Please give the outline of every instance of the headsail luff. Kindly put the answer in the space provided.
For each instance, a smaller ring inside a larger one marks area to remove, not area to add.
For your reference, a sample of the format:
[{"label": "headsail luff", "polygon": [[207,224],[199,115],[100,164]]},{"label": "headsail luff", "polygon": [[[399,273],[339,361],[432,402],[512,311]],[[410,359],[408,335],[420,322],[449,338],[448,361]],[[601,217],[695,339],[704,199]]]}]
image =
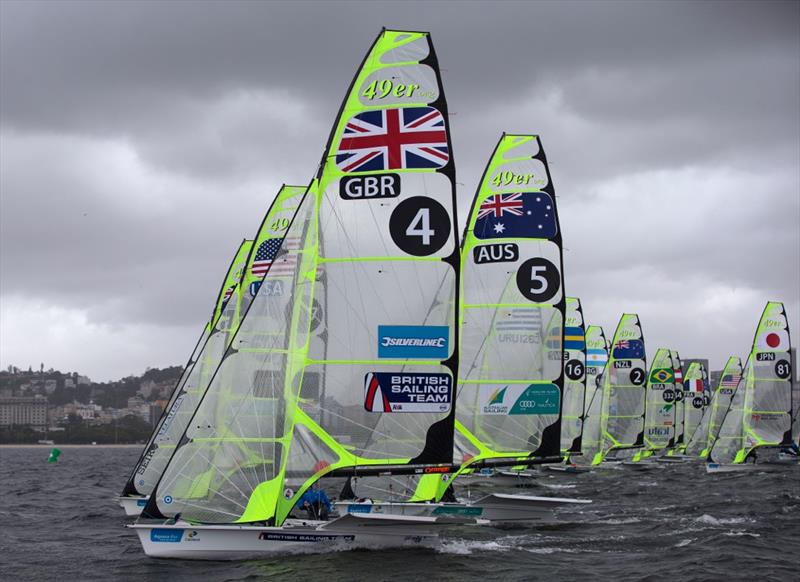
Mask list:
[{"label": "headsail luff", "polygon": [[205,325],[189,359],[184,367],[180,377],[173,390],[166,406],[139,458],[134,465],[121,495],[128,496],[145,495],[149,494],[155,482],[148,483],[145,479],[141,478],[137,481],[136,477],[145,462],[149,457],[153,444],[158,435],[162,434],[162,428],[169,417],[171,423],[171,414],[177,400],[182,394],[188,378],[204,347],[209,336],[215,328],[228,302],[233,295],[241,278],[253,241],[244,239],[240,244],[229,266],[215,302],[210,319]]},{"label": "headsail luff", "polygon": [[706,406],[710,402],[707,389],[708,379],[704,364],[692,361],[684,377],[684,406],[685,410],[684,429],[684,443],[679,452],[685,453],[689,444],[692,440],[700,427]]},{"label": "headsail luff", "polygon": [[708,427],[705,441],[699,455],[701,459],[706,459],[719,433],[720,427],[730,405],[733,395],[741,380],[743,372],[741,358],[732,355],[727,361],[712,399],[710,408],[703,419],[708,419]]},{"label": "headsail luff", "polygon": [[582,455],[570,459],[575,463],[586,465],[593,463],[596,456],[600,456],[597,462],[602,460],[602,445],[601,422],[603,395],[602,380],[608,359],[608,345],[602,326],[588,326],[586,333],[586,388],[585,405],[583,417],[583,430],[581,442],[581,449]]},{"label": "headsail luff", "polygon": [[647,371],[644,340],[638,316],[634,314],[624,314],[621,318],[612,341],[611,351],[603,384],[603,402],[601,422],[603,443],[602,450],[602,457],[608,456],[609,451],[638,448],[643,445],[643,437]]},{"label": "headsail luff", "polygon": [[791,444],[792,424],[791,369],[789,353],[791,345],[787,319],[783,303],[769,302],[763,311],[743,375],[720,428],[719,434],[709,453],[709,461],[728,465],[744,463],[754,450],[761,447],[772,447]]},{"label": "headsail luff", "polygon": [[[241,404],[223,416],[199,407],[197,427],[187,433],[155,495],[158,515],[182,514],[185,518],[221,523],[264,521],[281,524],[302,493],[322,476],[401,471],[418,472],[451,468],[453,445],[453,384],[457,373],[458,238],[456,233],[454,171],[447,113],[436,57],[428,33],[383,31],[371,48],[351,86],[329,140],[317,178],[309,188],[285,238],[298,237],[297,249],[284,248],[294,267],[281,302],[263,292],[274,273],[268,272],[237,333],[247,338],[262,329],[256,316],[271,311],[284,314],[279,333],[259,334],[259,345],[235,341],[214,378],[237,377],[231,385]],[[222,441],[227,450],[218,457],[226,466],[213,465],[213,482],[200,485],[198,469],[186,470],[195,460],[198,439]],[[429,310],[437,291],[443,291],[444,302],[432,318]],[[265,361],[271,373],[259,374]]]},{"label": "headsail luff", "polygon": [[300,195],[305,191],[304,187],[283,185],[271,203],[262,225],[244,259],[244,265],[238,268],[226,286],[224,293],[228,298],[218,304],[221,310],[219,316],[201,349],[196,363],[189,372],[186,381],[169,410],[165,421],[145,453],[135,476],[136,489],[142,494],[150,494],[158,482],[206,392],[227,348],[238,328],[242,315],[246,309],[254,284],[261,279],[288,227],[287,216],[290,220],[297,207]]},{"label": "headsail luff", "polygon": [[659,348],[653,358],[648,376],[645,416],[644,448],[634,456],[634,460],[645,458],[667,447],[674,437],[675,423],[675,408],[676,390],[674,370],[670,349]]},{"label": "headsail luff", "polygon": [[583,423],[586,405],[587,380],[586,369],[586,339],[585,326],[581,304],[578,298],[566,297],[566,323],[564,331],[564,394],[562,410],[561,435],[561,450],[565,455],[580,454],[582,450]]}]

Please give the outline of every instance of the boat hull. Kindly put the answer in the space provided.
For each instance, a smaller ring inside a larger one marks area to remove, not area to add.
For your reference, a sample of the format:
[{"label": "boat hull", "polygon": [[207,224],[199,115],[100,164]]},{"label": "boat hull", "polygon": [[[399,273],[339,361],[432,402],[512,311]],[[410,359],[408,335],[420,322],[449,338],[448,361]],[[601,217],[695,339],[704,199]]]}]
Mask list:
[{"label": "boat hull", "polygon": [[581,506],[592,502],[588,500],[502,494],[491,494],[470,503],[423,503],[401,502],[377,503],[355,503],[339,502],[335,505],[340,512],[390,515],[405,515],[437,518],[437,523],[471,523],[480,525],[487,524],[518,524],[527,522],[546,523],[558,522],[557,509]]},{"label": "boat hull", "polygon": [[200,560],[233,560],[270,557],[292,554],[313,553],[324,553],[357,549],[371,549],[436,547],[439,542],[438,531],[414,520],[404,523],[392,519],[389,523],[375,524],[366,519],[355,520],[346,515],[343,523],[337,524],[342,518],[329,522],[305,522],[289,520],[283,527],[262,527],[251,525],[194,525],[186,523],[172,524],[150,524],[138,523],[127,526],[136,531],[146,555],[157,558],[195,559]]},{"label": "boat hull", "polygon": [[119,506],[123,508],[127,516],[139,516],[147,502],[148,497],[131,497],[123,496],[117,498]]}]

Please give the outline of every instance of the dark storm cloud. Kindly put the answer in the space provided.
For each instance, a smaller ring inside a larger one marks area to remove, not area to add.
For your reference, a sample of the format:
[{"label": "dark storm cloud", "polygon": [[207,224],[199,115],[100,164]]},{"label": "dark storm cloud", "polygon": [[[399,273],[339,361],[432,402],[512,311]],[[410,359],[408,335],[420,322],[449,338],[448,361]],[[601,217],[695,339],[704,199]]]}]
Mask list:
[{"label": "dark storm cloud", "polygon": [[[799,3],[790,2],[535,2],[531,3],[135,2],[1,2],[0,7],[0,232],[1,290],[7,304],[65,309],[76,326],[116,326],[122,337],[148,338],[152,331],[125,332],[126,326],[147,326],[176,338],[177,329],[194,329],[205,316],[230,255],[244,234],[251,237],[280,182],[306,183],[314,171],[343,94],[359,60],[381,26],[432,30],[450,107],[462,221],[487,157],[501,131],[541,133],[552,166],[565,238],[568,293],[584,295],[588,319],[611,325],[621,310],[643,309],[658,336],[680,345],[688,322],[703,318],[720,327],[737,318],[737,342],[746,344],[764,299],[783,299],[799,308],[797,263],[800,259],[800,66]],[[142,338],[137,362],[165,362],[165,354]],[[98,374],[117,373],[98,365]]]}]

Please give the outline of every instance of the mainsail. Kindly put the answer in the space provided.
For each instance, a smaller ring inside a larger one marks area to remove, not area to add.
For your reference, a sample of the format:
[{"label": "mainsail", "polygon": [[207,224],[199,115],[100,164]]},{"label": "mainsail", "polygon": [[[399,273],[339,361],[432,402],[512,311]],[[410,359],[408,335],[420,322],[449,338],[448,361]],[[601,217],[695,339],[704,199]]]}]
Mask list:
[{"label": "mainsail", "polygon": [[730,406],[734,394],[742,378],[742,363],[740,357],[732,356],[727,361],[719,380],[719,384],[713,396],[710,409],[706,413],[704,420],[708,418],[706,441],[702,444],[704,448],[699,453],[700,458],[706,459],[718,435],[723,420]]},{"label": "mainsail", "polygon": [[[310,185],[287,232],[280,256],[286,267],[277,276],[272,268],[265,276],[207,392],[144,513],[155,518],[180,514],[185,519],[218,523],[283,522],[302,494],[322,476],[401,472],[421,473],[451,469],[453,451],[454,383],[457,374],[459,264],[455,212],[454,170],[447,111],[436,57],[428,33],[382,30],[352,83],[332,132],[316,178]],[[280,295],[263,292],[279,276],[287,279]],[[216,454],[209,456],[208,443],[215,443]],[[437,296],[444,299],[431,310]]]},{"label": "mainsail", "polygon": [[670,350],[659,347],[652,361],[647,382],[647,394],[645,414],[644,448],[634,459],[636,460],[650,456],[656,452],[665,449],[674,437],[675,423],[675,406],[676,394],[675,373]]},{"label": "mainsail", "polygon": [[188,379],[204,348],[209,337],[217,326],[224,311],[237,288],[253,243],[253,240],[243,240],[239,246],[230,264],[217,296],[211,316],[204,328],[188,360],[161,416],[139,458],[134,465],[122,492],[122,496],[135,496],[149,494],[153,484],[141,477],[137,479],[143,464],[147,464],[152,452],[156,438],[163,433],[165,423],[169,424],[172,420],[178,399],[185,398],[184,389]]},{"label": "mainsail", "polygon": [[129,485],[136,494],[149,495],[155,487],[205,393],[227,347],[236,331],[252,292],[263,277],[265,270],[270,268],[279,244],[297,207],[298,197],[305,191],[305,187],[283,186],[274,199],[244,262],[226,285],[224,302],[221,306],[220,314],[201,347],[195,363],[189,370],[184,383],[176,395],[152,441],[146,449]]},{"label": "mainsail", "polygon": [[[472,203],[461,251],[463,273],[460,323],[462,340],[458,381],[457,434],[456,461],[462,462],[459,472],[438,481],[434,498],[438,500],[458,473],[487,464],[497,465],[558,460],[562,385],[562,342],[565,305],[563,291],[561,239],[554,192],[545,155],[538,135],[502,135],[486,168]],[[432,489],[425,483],[423,478],[414,500],[429,499]]]},{"label": "mainsail", "polygon": [[704,364],[697,362],[691,362],[684,378],[684,444],[681,450],[685,453],[688,446],[700,428],[706,407],[710,402],[707,387],[708,379]]},{"label": "mainsail", "polygon": [[602,379],[608,359],[608,349],[607,342],[602,326],[588,326],[586,333],[586,389],[581,446],[582,455],[571,460],[580,464],[588,464],[595,461],[595,457],[599,455],[598,464],[602,459],[601,451],[603,442],[601,428],[602,404],[603,400]]},{"label": "mainsail", "polygon": [[764,310],[756,332],[751,351],[740,382],[719,430],[719,434],[709,453],[709,460],[714,463],[727,464],[742,464],[758,447],[771,447],[791,444],[792,426],[791,367],[789,354],[791,346],[787,319],[783,304],[779,302],[768,302]]},{"label": "mainsail", "polygon": [[634,314],[623,314],[621,318],[612,341],[610,356],[603,382],[603,400],[601,420],[602,440],[602,457],[607,456],[610,451],[638,448],[643,445],[644,418],[647,372],[644,340],[638,316]]},{"label": "mainsail", "polygon": [[566,324],[564,330],[564,394],[562,410],[561,441],[561,452],[567,455],[574,454],[580,454],[582,447],[583,424],[585,412],[587,387],[586,362],[586,339],[585,326],[581,304],[578,298],[566,297]]}]

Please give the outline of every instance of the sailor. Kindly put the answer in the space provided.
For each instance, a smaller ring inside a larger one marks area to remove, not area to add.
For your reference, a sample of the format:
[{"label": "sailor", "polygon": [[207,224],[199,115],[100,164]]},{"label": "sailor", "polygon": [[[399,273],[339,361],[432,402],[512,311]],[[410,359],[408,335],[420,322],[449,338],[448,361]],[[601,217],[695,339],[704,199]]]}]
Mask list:
[{"label": "sailor", "polygon": [[296,504],[296,508],[306,511],[309,519],[326,521],[330,512],[332,511],[332,505],[330,500],[324,490],[319,488],[318,483],[315,482],[300,498]]}]

